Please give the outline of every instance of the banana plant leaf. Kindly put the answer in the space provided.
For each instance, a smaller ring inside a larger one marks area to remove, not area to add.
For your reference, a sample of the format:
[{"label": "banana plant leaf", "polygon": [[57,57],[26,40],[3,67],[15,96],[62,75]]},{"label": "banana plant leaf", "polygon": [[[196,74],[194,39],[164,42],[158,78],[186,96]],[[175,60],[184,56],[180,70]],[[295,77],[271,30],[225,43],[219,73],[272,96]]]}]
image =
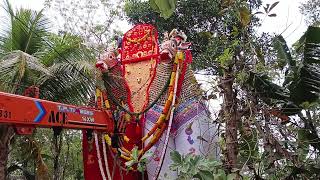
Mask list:
[{"label": "banana plant leaf", "polygon": [[268,104],[273,103],[270,101],[274,100],[287,101],[289,100],[289,94],[284,91],[286,90],[282,87],[272,82],[268,76],[264,74],[259,74],[252,72],[251,71],[247,82],[252,87],[253,87],[255,92]]},{"label": "banana plant leaf", "polygon": [[300,105],[305,102],[311,103],[319,100],[320,90],[320,27],[309,27],[305,34],[304,51],[304,56],[302,62],[302,64],[296,73],[293,81],[289,87],[290,93],[291,98],[295,104]]},{"label": "banana plant leaf", "polygon": [[282,58],[288,66],[288,72],[285,73],[291,77],[286,77],[285,82],[282,87],[272,82],[268,76],[251,72],[249,77],[247,83],[258,95],[262,100],[271,105],[275,103],[282,104],[282,112],[287,115],[293,115],[300,112],[304,103],[308,103],[310,104],[319,101],[320,93],[320,27],[309,27],[305,34],[303,36],[304,41],[299,41],[304,43],[299,47],[304,47],[303,56],[302,61],[298,61],[292,58],[293,57],[286,44],[284,39],[280,36],[277,36],[274,45],[274,47],[278,53],[278,58]]}]

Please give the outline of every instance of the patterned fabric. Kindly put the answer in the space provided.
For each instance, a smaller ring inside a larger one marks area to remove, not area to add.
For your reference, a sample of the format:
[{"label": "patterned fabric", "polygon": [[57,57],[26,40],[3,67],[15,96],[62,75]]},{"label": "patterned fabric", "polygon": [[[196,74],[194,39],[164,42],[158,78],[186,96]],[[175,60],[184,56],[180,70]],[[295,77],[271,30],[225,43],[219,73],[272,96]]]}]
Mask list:
[{"label": "patterned fabric", "polygon": [[[206,114],[208,117],[208,113],[206,108],[204,104],[195,99],[190,99],[190,100],[184,103],[179,105],[176,109],[174,115],[171,132],[172,135],[175,136],[177,135],[177,131],[186,124],[191,122],[195,119],[196,119],[199,114]],[[164,107],[156,104],[146,113],[146,119],[153,123],[155,123],[160,115]]]},{"label": "patterned fabric", "polygon": [[144,24],[140,24],[131,29],[127,32],[124,35],[124,37],[122,41],[122,45],[121,58],[122,63],[131,63],[140,61],[145,60],[149,60],[152,58],[157,58],[159,54],[159,48],[157,43],[158,37],[157,31],[152,25]]},{"label": "patterned fabric", "polygon": [[[176,150],[182,154],[205,154],[206,150],[209,147],[208,142],[203,141],[203,139],[209,139],[203,134],[209,127],[209,113],[206,107],[201,100],[198,84],[190,67],[188,67],[189,64],[183,64],[187,66],[183,73],[183,81],[178,88],[181,88],[180,95],[177,99],[178,105],[174,112],[172,125],[169,138],[168,146],[161,171],[159,179],[166,179],[163,174],[167,174],[170,179],[178,178],[176,172],[170,171],[168,167],[173,162],[170,158],[170,151]],[[172,62],[160,62],[156,70],[157,74],[150,89],[150,99],[149,103],[153,102],[157,97],[169,78],[173,63]],[[145,133],[147,133],[152,126],[158,119],[164,107],[168,94],[166,90],[157,102],[145,115],[146,122],[145,123]],[[147,170],[149,175],[155,172],[160,158],[163,147],[165,140],[165,132],[161,138],[150,150],[153,154],[147,165]],[[148,178],[152,180],[152,177]]]},{"label": "patterned fabric", "polygon": [[[210,145],[208,140],[211,138],[207,131],[209,128],[209,118],[208,113],[204,105],[196,100],[197,99],[192,99],[185,103],[180,105],[176,110],[175,115],[174,113],[173,127],[171,130],[171,135],[169,138],[168,147],[165,156],[163,165],[161,170],[159,179],[168,179],[169,176],[171,180],[177,178],[177,172],[169,170],[169,166],[173,163],[170,157],[170,152],[175,150],[182,154],[188,154],[201,155],[207,154]],[[150,150],[153,154],[149,160],[147,166],[148,175],[154,174],[159,162],[161,154],[165,140],[165,133],[161,138]],[[163,107],[156,104],[146,115],[145,134],[150,129],[155,122],[157,118],[160,114]],[[149,180],[154,179],[150,175]],[[168,176],[164,177],[165,173]]]}]

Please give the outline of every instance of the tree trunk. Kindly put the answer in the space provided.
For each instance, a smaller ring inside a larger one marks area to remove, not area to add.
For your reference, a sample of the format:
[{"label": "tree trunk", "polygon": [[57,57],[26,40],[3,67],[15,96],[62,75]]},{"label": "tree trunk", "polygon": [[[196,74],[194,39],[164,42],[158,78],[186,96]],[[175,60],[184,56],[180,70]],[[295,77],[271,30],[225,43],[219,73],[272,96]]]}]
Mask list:
[{"label": "tree trunk", "polygon": [[54,129],[53,146],[54,161],[53,168],[53,180],[60,180],[61,178],[61,168],[60,163],[59,161],[62,148],[63,143],[62,139],[63,135],[61,133],[61,129]]},{"label": "tree trunk", "polygon": [[237,107],[236,94],[233,90],[233,87],[234,79],[230,74],[232,73],[225,71],[223,79],[221,83],[221,86],[223,90],[224,94],[224,101],[223,114],[224,120],[226,123],[226,131],[225,135],[226,145],[226,154],[225,152],[226,160],[226,166],[229,171],[230,171],[237,166],[238,145],[237,132],[238,128],[237,115]]},{"label": "tree trunk", "polygon": [[13,135],[14,135],[14,131],[12,127],[10,126],[4,125],[0,125],[0,180],[5,180],[7,175],[7,165],[9,149],[10,140]]},{"label": "tree trunk", "polygon": [[[67,151],[65,156],[65,160],[63,165],[62,178],[63,179],[65,179],[66,166],[70,165],[69,164],[70,149],[70,139],[68,138],[66,139],[67,147]],[[74,164],[73,162],[72,164]]]}]

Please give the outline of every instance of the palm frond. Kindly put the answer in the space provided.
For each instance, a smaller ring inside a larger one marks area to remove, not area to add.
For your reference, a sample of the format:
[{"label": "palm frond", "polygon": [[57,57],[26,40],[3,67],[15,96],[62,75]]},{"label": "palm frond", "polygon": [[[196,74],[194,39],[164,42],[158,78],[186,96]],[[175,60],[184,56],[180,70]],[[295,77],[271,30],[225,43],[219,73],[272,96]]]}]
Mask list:
[{"label": "palm frond", "polygon": [[64,36],[51,35],[49,39],[50,45],[52,48],[45,47],[41,54],[36,54],[41,58],[43,63],[47,66],[49,66],[49,70],[53,75],[52,77],[44,76],[41,80],[41,87],[40,87],[42,94],[45,99],[67,103],[78,104],[83,104],[88,102],[88,98],[94,93],[95,84],[94,75],[96,71],[94,67],[95,59],[91,52],[87,49],[81,45],[82,41],[79,37],[68,34],[62,35]]},{"label": "palm frond", "polygon": [[54,64],[55,63],[59,63],[63,62],[67,63],[82,60],[86,60],[90,61],[94,60],[94,57],[90,54],[92,54],[87,48],[83,47],[81,38],[77,36],[69,34],[64,34],[63,36],[59,36],[54,34],[51,34],[48,39],[49,46],[43,46],[43,51],[42,49],[41,53],[37,53],[37,55],[42,61],[46,66],[50,66]]},{"label": "palm frond", "polygon": [[49,22],[47,18],[43,15],[42,11],[38,12],[26,9],[19,9],[15,13],[8,2],[4,9],[9,15],[10,22],[4,23],[8,25],[2,34],[1,33],[0,42],[2,51],[9,52],[15,50],[19,50],[27,53],[31,55],[39,51],[39,48],[43,47],[45,37],[47,36],[48,30],[48,26]]},{"label": "palm frond", "polygon": [[42,79],[42,84],[40,88],[45,99],[67,103],[78,104],[82,104],[87,103],[90,96],[94,93],[95,85],[94,74],[95,70],[93,64],[86,60],[79,60],[72,63],[73,64],[65,63],[59,63],[55,64],[48,69],[54,75],[51,77]]},{"label": "palm frond", "polygon": [[22,51],[18,50],[19,51],[13,51],[0,59],[0,79],[1,85],[0,90],[13,93],[18,93],[17,91],[21,92],[26,86],[34,85],[38,85],[38,80],[40,76],[51,76],[51,74],[40,61],[40,60]]}]

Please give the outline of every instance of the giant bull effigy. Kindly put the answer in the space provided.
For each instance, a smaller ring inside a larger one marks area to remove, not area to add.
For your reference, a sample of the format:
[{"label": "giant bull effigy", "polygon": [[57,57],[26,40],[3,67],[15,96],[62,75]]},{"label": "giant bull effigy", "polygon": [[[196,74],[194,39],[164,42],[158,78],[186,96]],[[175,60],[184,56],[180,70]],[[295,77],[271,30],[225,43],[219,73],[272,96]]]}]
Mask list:
[{"label": "giant bull effigy", "polygon": [[[208,142],[204,140],[203,133],[208,127],[208,111],[201,99],[201,93],[190,66],[192,59],[191,52],[188,48],[190,44],[186,42],[187,37],[182,31],[174,30],[165,36],[160,46],[158,44],[158,32],[152,25],[140,24],[125,33],[119,49],[109,49],[98,61],[96,66],[101,72],[98,80],[102,85],[97,88],[96,101],[98,107],[102,109],[113,118],[115,128],[113,133],[102,135],[95,134],[94,137],[85,137],[83,144],[85,179],[141,179],[145,177],[156,179],[166,174],[172,178],[178,175],[169,170],[170,160],[170,152],[175,150],[183,154],[200,154],[204,152]],[[146,173],[140,173],[143,171],[142,162],[146,164]],[[152,154],[150,157],[145,154]]]}]

